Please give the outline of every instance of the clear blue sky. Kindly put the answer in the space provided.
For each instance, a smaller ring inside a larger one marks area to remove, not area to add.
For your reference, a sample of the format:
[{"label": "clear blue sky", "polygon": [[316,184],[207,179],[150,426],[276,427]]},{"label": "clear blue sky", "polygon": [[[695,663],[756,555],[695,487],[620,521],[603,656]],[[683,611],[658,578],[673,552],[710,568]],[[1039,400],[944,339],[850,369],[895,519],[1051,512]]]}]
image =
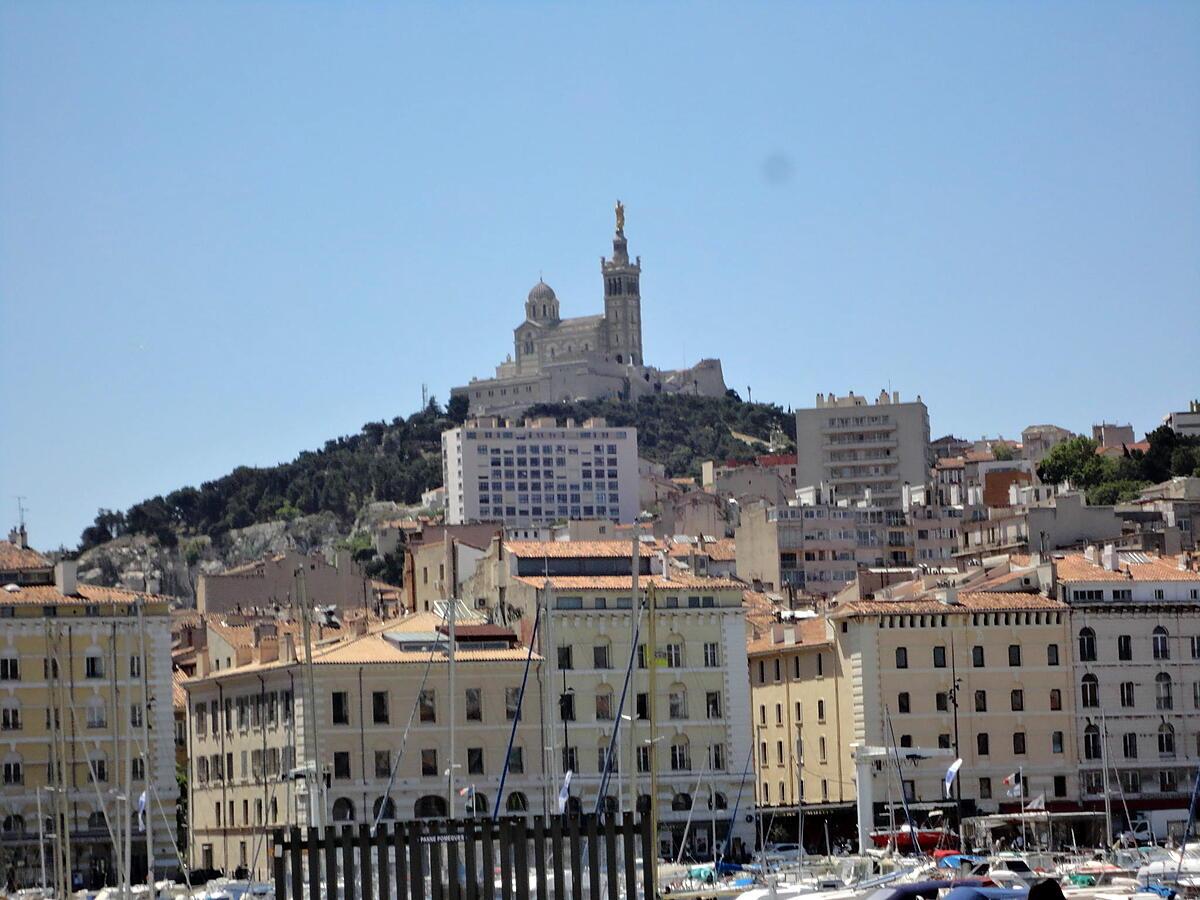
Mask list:
[{"label": "clear blue sky", "polygon": [[372,421],[414,411],[425,381],[437,397],[504,358],[528,290],[542,271],[570,316],[601,311],[599,256],[610,249],[613,200],[626,202],[631,253],[642,254],[645,357],[663,367],[719,354],[730,386],[785,405],[811,404],[817,391],[922,394],[936,433],[1014,435],[1028,423],[1053,422],[1081,431],[1104,417],[1146,429],[1200,391],[1200,3],[1087,3],[1052,3],[398,4],[300,3],[0,3],[0,327],[3,335],[0,488],[5,527],[25,494],[36,545],[73,544],[99,506],[117,507],[248,464],[272,464]]}]

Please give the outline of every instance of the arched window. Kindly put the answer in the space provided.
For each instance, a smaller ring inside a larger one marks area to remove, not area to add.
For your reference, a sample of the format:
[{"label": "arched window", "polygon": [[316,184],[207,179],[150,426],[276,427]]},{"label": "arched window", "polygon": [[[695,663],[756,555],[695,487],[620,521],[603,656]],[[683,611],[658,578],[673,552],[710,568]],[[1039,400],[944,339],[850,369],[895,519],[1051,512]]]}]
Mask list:
[{"label": "arched window", "polygon": [[1081,706],[1088,708],[1099,707],[1098,692],[1098,680],[1095,675],[1090,673],[1083,676],[1081,684]]},{"label": "arched window", "polygon": [[669,693],[669,718],[673,720],[680,720],[687,719],[687,691],[685,685],[678,683],[671,686]]},{"label": "arched window", "polygon": [[690,795],[686,793],[676,793],[672,800],[672,811],[688,811],[692,806],[692,799]]},{"label": "arched window", "polygon": [[671,767],[672,771],[691,771],[689,745],[687,737],[681,734],[676,736],[672,741],[670,749]]},{"label": "arched window", "polygon": [[19,658],[14,651],[6,651],[0,653],[0,680],[9,681],[20,681],[20,663]]},{"label": "arched window", "polygon": [[506,802],[506,809],[508,812],[517,813],[528,811],[528,801],[526,795],[520,792],[513,792],[508,795]]},{"label": "arched window", "polygon": [[1164,723],[1159,726],[1158,733],[1158,746],[1160,757],[1174,757],[1176,752],[1175,749],[1175,733],[1173,728],[1170,724]]},{"label": "arched window", "polygon": [[1170,675],[1164,672],[1157,675],[1155,679],[1156,685],[1156,707],[1160,710],[1171,710],[1173,707],[1172,685]]},{"label": "arched window", "polygon": [[[395,819],[395,808],[394,803],[390,797],[384,797],[380,796],[374,802],[372,812],[373,820],[377,819],[390,820]],[[381,808],[383,811],[382,818],[380,815]]]},{"label": "arched window", "polygon": [[18,701],[12,698],[7,698],[0,702],[0,731],[17,731],[21,730],[22,726],[20,707]]},{"label": "arched window", "polygon": [[87,826],[89,830],[96,831],[101,830],[106,828],[106,821],[103,812],[99,811],[95,811],[89,814],[87,822]]},{"label": "arched window", "polygon": [[332,818],[334,822],[353,822],[355,815],[354,804],[349,798],[341,797],[335,800],[332,807]]},{"label": "arched window", "polygon": [[1152,636],[1152,644],[1153,658],[1157,660],[1164,660],[1170,658],[1170,653],[1168,640],[1169,636],[1167,629],[1162,626],[1156,626],[1153,631]]},{"label": "arched window", "polygon": [[100,698],[94,698],[88,702],[86,709],[86,724],[89,729],[100,729],[107,727],[107,720],[106,707],[104,701]]},{"label": "arched window", "polygon": [[604,685],[600,685],[597,689],[595,700],[595,718],[599,721],[611,721],[614,717],[613,692],[610,686]]},{"label": "arched window", "polygon": [[649,813],[651,808],[651,797],[647,794],[641,794],[636,801],[636,811],[640,814],[644,815]]},{"label": "arched window", "polygon": [[25,822],[23,817],[18,814],[10,814],[3,819],[1,831],[6,835],[19,835],[24,833],[25,829]]},{"label": "arched window", "polygon": [[618,809],[617,799],[611,795],[605,795],[602,799],[600,805],[601,812],[609,814],[617,813]]},{"label": "arched window", "polygon": [[716,810],[723,810],[728,808],[727,799],[726,795],[721,792],[715,792],[712,803]]},{"label": "arched window", "polygon": [[1080,661],[1096,661],[1096,639],[1094,630],[1089,627],[1084,627],[1079,632],[1078,638],[1079,648],[1079,657]]},{"label": "arched window", "polygon": [[489,804],[486,795],[478,792],[474,792],[468,798],[465,811],[471,814],[486,814],[489,810]]},{"label": "arched window", "polygon": [[447,805],[444,797],[437,795],[425,795],[418,799],[414,805],[414,815],[418,818],[430,818],[447,817]]},{"label": "arched window", "polygon": [[[623,363],[623,359],[621,354],[617,354],[616,356],[616,360],[619,364]],[[617,338],[617,343],[619,343],[619,335]]]},{"label": "arched window", "polygon": [[572,817],[579,817],[582,813],[582,805],[579,797],[573,796],[568,798],[566,806],[566,813]]},{"label": "arched window", "polygon": [[1100,737],[1100,730],[1096,725],[1092,724],[1087,726],[1084,731],[1084,758],[1090,760],[1100,759],[1102,755]]}]

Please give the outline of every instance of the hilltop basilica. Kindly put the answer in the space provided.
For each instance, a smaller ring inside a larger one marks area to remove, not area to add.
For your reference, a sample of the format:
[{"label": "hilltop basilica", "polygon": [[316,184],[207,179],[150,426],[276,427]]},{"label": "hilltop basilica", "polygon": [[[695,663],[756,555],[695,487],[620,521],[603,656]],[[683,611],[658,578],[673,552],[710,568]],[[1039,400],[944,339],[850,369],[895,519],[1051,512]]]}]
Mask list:
[{"label": "hilltop basilica", "polygon": [[631,263],[624,231],[624,207],[618,200],[612,258],[601,258],[604,298],[604,314],[563,319],[560,315],[559,299],[551,287],[541,280],[531,288],[525,301],[524,320],[514,330],[514,352],[496,368],[495,378],[472,379],[469,385],[452,389],[452,396],[466,396],[472,415],[518,415],[526,408],[537,403],[611,397],[635,398],[648,393],[683,393],[718,397],[726,391],[719,359],[704,359],[689,369],[664,371],[646,365],[643,357],[641,323],[640,256]]}]

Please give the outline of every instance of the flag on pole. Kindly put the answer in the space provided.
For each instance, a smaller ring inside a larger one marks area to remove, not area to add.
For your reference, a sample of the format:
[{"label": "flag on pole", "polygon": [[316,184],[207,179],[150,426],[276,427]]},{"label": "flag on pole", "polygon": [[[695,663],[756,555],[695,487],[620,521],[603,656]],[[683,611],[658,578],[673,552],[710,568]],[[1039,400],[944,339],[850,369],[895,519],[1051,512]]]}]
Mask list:
[{"label": "flag on pole", "polygon": [[956,758],[947,769],[944,781],[944,791],[947,798],[951,797],[951,789],[954,781],[963,763],[962,758]]},{"label": "flag on pole", "polygon": [[1041,793],[1028,802],[1025,806],[1025,810],[1043,811],[1046,809],[1045,804],[1045,794]]},{"label": "flag on pole", "polygon": [[145,790],[140,794],[138,801],[138,823],[139,831],[145,831],[145,814],[147,806],[147,794]]},{"label": "flag on pole", "polygon": [[1007,796],[1012,797],[1019,797],[1022,793],[1022,772],[1019,770],[1003,778],[1003,784],[1008,787]]},{"label": "flag on pole", "polygon": [[459,790],[459,796],[467,796],[472,793],[473,789],[473,785],[468,785]]},{"label": "flag on pole", "polygon": [[567,802],[569,798],[569,788],[573,773],[571,770],[568,770],[565,775],[563,783],[558,796],[559,815],[565,811]]}]

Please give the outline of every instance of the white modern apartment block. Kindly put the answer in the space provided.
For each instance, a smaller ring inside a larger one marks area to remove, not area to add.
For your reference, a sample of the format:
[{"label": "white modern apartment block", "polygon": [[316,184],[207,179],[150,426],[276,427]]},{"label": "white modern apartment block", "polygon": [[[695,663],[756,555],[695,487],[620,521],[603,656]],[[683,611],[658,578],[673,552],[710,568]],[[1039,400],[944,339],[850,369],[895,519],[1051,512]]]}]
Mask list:
[{"label": "white modern apartment block", "polygon": [[493,520],[511,527],[547,525],[560,520],[602,519],[632,523],[638,512],[639,488],[636,428],[610,426],[601,418],[588,419],[580,425],[570,418],[560,427],[554,418],[530,419],[521,424],[492,417],[475,419],[442,434],[443,472],[449,525]]},{"label": "white modern apartment block", "polygon": [[1163,420],[1163,424],[1169,427],[1178,434],[1182,436],[1200,436],[1200,400],[1190,400],[1186,411],[1172,412],[1167,414]]},{"label": "white modern apartment block", "polygon": [[797,410],[797,448],[796,485],[800,487],[823,484],[833,489],[837,499],[861,500],[869,496],[874,504],[885,508],[900,507],[903,484],[921,484],[926,481],[932,461],[928,409],[919,396],[914,402],[901,402],[898,393],[881,392],[873,404],[852,392],[844,397],[818,394],[815,408]]}]

